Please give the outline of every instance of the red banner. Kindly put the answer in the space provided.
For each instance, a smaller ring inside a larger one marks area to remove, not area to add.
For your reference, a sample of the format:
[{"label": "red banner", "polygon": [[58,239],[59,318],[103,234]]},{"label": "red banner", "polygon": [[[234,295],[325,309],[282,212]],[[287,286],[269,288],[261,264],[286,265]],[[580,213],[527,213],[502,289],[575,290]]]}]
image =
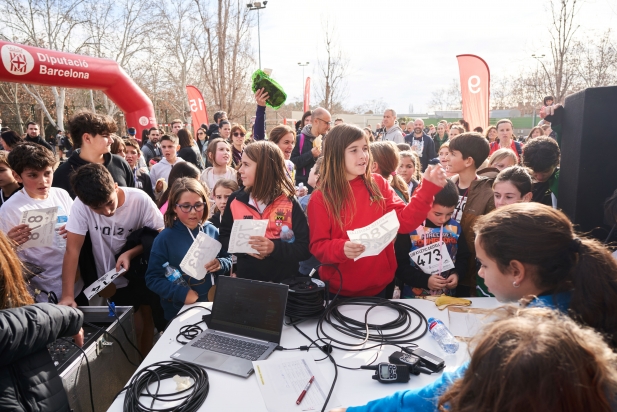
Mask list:
[{"label": "red banner", "polygon": [[191,111],[193,126],[193,130],[196,131],[202,124],[209,125],[207,113],[206,108],[206,104],[203,98],[202,94],[195,86],[187,85],[186,88],[188,96],[189,106]]},{"label": "red banner", "polygon": [[460,73],[463,119],[469,123],[471,130],[479,126],[486,130],[489,124],[489,107],[490,85],[490,74],[488,66],[484,60],[478,56],[465,54],[457,56]]},{"label": "red banner", "polygon": [[307,77],[305,85],[304,96],[304,100],[303,111],[305,112],[309,110],[310,110],[310,77]]},{"label": "red banner", "polygon": [[127,127],[135,127],[137,131],[137,138],[141,139],[141,131],[157,125],[153,106],[151,101],[114,60],[98,58],[33,47],[25,45],[0,41],[0,52],[2,63],[0,67],[0,81],[40,85],[99,90],[103,91],[124,113]]}]

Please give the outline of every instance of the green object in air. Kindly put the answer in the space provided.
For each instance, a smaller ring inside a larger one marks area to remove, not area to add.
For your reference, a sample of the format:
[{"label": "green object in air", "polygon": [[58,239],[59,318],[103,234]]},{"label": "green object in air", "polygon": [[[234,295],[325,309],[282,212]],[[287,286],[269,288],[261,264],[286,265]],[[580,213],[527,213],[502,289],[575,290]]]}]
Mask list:
[{"label": "green object in air", "polygon": [[285,103],[287,96],[282,87],[267,74],[261,70],[257,70],[252,76],[252,90],[254,94],[260,89],[264,88],[269,96],[266,102],[267,105],[276,110],[280,108]]}]

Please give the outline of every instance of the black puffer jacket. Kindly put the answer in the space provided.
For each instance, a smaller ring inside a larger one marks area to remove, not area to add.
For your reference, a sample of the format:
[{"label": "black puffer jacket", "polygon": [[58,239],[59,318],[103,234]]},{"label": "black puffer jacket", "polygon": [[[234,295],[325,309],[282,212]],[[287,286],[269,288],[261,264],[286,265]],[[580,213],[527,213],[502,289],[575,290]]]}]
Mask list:
[{"label": "black puffer jacket", "polygon": [[19,308],[0,310],[0,411],[56,412],[70,410],[67,396],[60,377],[45,346],[60,337],[69,337],[78,333],[83,323],[83,312],[70,307],[41,303]]}]

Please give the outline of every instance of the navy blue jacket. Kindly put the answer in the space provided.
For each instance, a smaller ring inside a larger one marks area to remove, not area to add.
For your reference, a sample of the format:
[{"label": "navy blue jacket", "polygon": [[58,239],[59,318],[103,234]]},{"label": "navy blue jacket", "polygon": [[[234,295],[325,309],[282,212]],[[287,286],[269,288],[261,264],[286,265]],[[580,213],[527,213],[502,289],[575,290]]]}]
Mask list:
[{"label": "navy blue jacket", "polygon": [[[194,241],[186,226],[177,219],[171,228],[166,228],[157,236],[152,247],[146,275],[146,284],[150,290],[159,295],[164,312],[164,316],[168,320],[173,318],[183,306],[187,295],[191,288],[199,294],[198,302],[208,302],[208,292],[212,285],[211,276],[207,275],[200,281],[182,273],[183,279],[189,284],[190,289],[173,283],[166,279],[163,266],[166,262],[181,271],[180,264]],[[224,248],[217,256],[222,268],[213,274],[216,276],[223,275],[229,272],[231,267],[231,258]],[[191,231],[196,238],[200,230],[218,241],[218,230],[207,221],[204,226],[195,228]]]},{"label": "navy blue jacket", "polygon": [[[430,136],[425,133],[424,132],[422,137],[423,143],[423,148],[422,153],[420,157],[422,168],[422,172],[424,172],[428,166],[430,159],[437,157],[435,149],[435,145],[433,140]],[[413,147],[414,134],[412,133],[405,136],[405,142],[412,146],[412,150],[414,150]]]}]

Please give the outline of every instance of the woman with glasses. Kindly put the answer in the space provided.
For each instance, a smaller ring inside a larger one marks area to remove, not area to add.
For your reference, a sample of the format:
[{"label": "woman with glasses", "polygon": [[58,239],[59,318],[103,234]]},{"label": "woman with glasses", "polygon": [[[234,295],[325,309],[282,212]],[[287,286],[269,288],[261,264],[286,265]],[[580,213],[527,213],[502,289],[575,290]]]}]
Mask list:
[{"label": "woman with glasses", "polygon": [[243,126],[236,124],[230,129],[231,134],[232,154],[232,166],[235,170],[238,168],[241,162],[243,152],[245,147],[245,143],[246,131]]}]

